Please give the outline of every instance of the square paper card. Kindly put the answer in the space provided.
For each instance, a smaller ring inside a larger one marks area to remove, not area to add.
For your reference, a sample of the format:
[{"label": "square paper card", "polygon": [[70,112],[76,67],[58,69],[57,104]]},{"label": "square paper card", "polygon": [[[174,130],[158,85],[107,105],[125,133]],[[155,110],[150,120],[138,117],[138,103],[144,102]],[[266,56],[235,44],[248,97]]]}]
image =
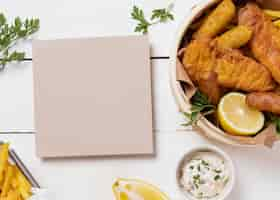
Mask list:
[{"label": "square paper card", "polygon": [[127,37],[114,37],[79,39],[43,40],[34,41],[33,46],[35,113],[36,143],[38,157],[98,156],[109,155],[121,155],[154,154],[152,123],[151,84],[151,73],[148,37],[144,36],[129,36]]}]

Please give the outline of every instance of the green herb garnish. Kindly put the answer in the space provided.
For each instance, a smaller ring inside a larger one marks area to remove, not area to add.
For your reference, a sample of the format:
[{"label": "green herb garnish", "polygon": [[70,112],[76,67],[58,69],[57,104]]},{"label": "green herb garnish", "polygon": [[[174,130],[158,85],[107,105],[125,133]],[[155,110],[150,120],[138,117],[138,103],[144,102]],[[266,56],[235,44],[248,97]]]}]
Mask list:
[{"label": "green herb garnish", "polygon": [[22,20],[21,18],[17,17],[15,19],[11,24],[8,24],[7,20],[4,14],[0,12],[0,58],[1,56],[0,65],[0,69],[3,70],[7,64],[14,61],[19,61],[17,62],[24,60],[25,56],[25,53],[16,51],[15,50],[11,51],[11,48],[15,46],[16,45],[18,41],[26,39],[31,35],[39,30],[39,19],[28,19]]},{"label": "green herb garnish", "polygon": [[221,173],[223,171],[215,169],[214,171],[217,173]]},{"label": "green herb garnish", "polygon": [[196,125],[197,121],[199,120],[200,116],[205,116],[213,113],[214,112],[215,112],[216,107],[210,103],[206,95],[205,95],[199,91],[197,91],[191,99],[190,101],[192,105],[191,108],[191,112],[189,113],[183,112],[184,116],[188,119],[188,122],[184,124],[181,125],[185,126]]},{"label": "green herb garnish", "polygon": [[194,176],[193,175],[193,179],[198,180],[200,177],[200,175],[198,174]]},{"label": "green herb garnish", "polygon": [[190,166],[190,169],[193,170],[194,168],[194,166]]},{"label": "green herb garnish", "polygon": [[219,180],[221,178],[220,175],[216,175],[214,178],[215,181]]},{"label": "green herb garnish", "polygon": [[174,20],[174,17],[172,13],[171,15],[171,11],[173,7],[173,4],[171,4],[167,7],[169,8],[157,9],[156,9],[152,11],[152,15],[151,20],[158,20],[157,23],[164,23],[168,21],[169,20]]},{"label": "green herb garnish", "polygon": [[272,113],[266,113],[266,117],[268,122],[274,123],[276,127],[276,131],[279,135],[280,133],[280,116],[278,116]]},{"label": "green herb garnish", "polygon": [[226,177],[224,181],[224,184],[227,184],[229,180],[229,177]]},{"label": "green herb garnish", "polygon": [[132,19],[136,20],[138,23],[135,28],[134,31],[137,32],[142,32],[140,33],[145,34],[148,32],[148,28],[153,25],[166,22],[169,20],[174,20],[174,16],[173,15],[171,12],[173,8],[173,4],[171,4],[166,8],[160,9],[156,9],[152,11],[152,15],[150,18],[150,20],[147,20],[144,14],[143,10],[136,6],[133,7],[131,14]]},{"label": "green herb garnish", "polygon": [[138,22],[137,26],[136,26],[134,31],[137,32],[142,32],[144,34],[148,32],[148,28],[151,24],[151,23],[147,21],[144,15],[144,13],[142,9],[140,9],[136,6],[134,6],[131,15],[134,20],[138,21]]},{"label": "green herb garnish", "polygon": [[204,160],[202,160],[201,163],[206,166],[208,166],[210,164]]}]

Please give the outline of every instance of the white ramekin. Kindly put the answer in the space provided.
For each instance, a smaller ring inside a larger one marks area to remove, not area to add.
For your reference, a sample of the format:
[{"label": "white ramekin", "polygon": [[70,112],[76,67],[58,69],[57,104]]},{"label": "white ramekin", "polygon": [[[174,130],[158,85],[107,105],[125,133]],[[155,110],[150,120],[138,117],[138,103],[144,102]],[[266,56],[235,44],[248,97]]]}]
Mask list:
[{"label": "white ramekin", "polygon": [[210,199],[211,200],[223,200],[227,198],[230,194],[234,187],[235,183],[235,168],[232,160],[227,153],[214,146],[200,146],[195,148],[194,148],[189,151],[183,155],[183,156],[179,162],[176,172],[176,181],[178,186],[180,190],[186,197],[186,199],[191,200],[199,200],[183,189],[180,183],[181,171],[182,168],[185,162],[191,159],[195,153],[202,152],[212,152],[216,154],[222,158],[225,162],[228,168],[230,173],[230,177],[229,181],[221,194],[215,197]]}]

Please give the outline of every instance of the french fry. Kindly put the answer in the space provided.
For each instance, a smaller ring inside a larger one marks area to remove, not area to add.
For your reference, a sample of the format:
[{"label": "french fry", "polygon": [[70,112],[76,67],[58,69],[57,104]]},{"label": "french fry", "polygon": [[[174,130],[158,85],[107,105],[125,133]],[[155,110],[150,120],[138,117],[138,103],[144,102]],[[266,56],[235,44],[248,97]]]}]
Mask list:
[{"label": "french fry", "polygon": [[9,192],[6,198],[4,199],[7,200],[21,200],[21,198],[20,193],[16,190],[13,190],[9,191]]},{"label": "french fry", "polygon": [[[11,183],[13,188],[17,188],[19,185],[18,186],[18,182],[15,176],[12,181],[12,183]],[[1,200],[1,199],[0,198],[0,200]]]},{"label": "french fry", "polygon": [[268,16],[273,20],[280,19],[280,11],[267,9],[264,9],[264,13]]},{"label": "french fry", "polygon": [[3,184],[4,180],[4,175],[5,171],[7,168],[8,163],[9,149],[9,144],[6,143],[1,145],[0,160],[0,188]]},{"label": "french fry", "polygon": [[17,186],[16,187],[19,191],[22,197],[25,199],[29,198],[31,195],[31,189],[32,187],[28,180],[26,178],[19,169],[18,167],[15,167],[15,177],[13,182],[13,186]]},{"label": "french fry", "polygon": [[235,27],[223,34],[219,37],[217,39],[217,43],[219,47],[228,48],[239,48],[242,46],[243,46],[251,39],[252,35],[252,31],[248,28],[245,26],[237,26]]},{"label": "french fry", "polygon": [[18,190],[22,198],[25,200],[30,199],[28,198],[32,195],[30,191],[25,190],[23,187],[19,187]]},{"label": "french fry", "polygon": [[11,185],[12,181],[12,180],[15,174],[14,172],[15,170],[15,166],[10,165],[9,164],[6,172],[5,175],[4,183],[2,189],[1,194],[0,196],[2,197],[6,197],[8,193],[11,188],[12,184]]},{"label": "french fry", "polygon": [[32,186],[31,185],[27,179],[18,167],[9,163],[8,159],[9,157],[9,144],[2,144],[0,147],[0,189],[1,191],[0,196],[0,200],[26,200],[32,195],[31,190]]},{"label": "french fry", "polygon": [[28,191],[32,190],[31,189],[31,184],[29,182],[19,169],[20,168],[16,167],[16,177],[19,185],[26,189]]},{"label": "french fry", "polygon": [[231,21],[234,17],[236,12],[236,8],[232,1],[233,0],[223,0],[206,18],[203,22],[201,26],[198,30],[194,35],[194,38],[206,38],[204,37],[212,38],[214,37],[226,28],[226,27]]}]

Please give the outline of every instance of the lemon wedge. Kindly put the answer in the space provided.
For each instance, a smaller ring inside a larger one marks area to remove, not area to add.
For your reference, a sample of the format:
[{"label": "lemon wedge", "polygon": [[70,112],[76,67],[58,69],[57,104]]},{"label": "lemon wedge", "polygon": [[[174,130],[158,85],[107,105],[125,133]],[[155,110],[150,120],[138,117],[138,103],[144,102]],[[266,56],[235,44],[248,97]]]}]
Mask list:
[{"label": "lemon wedge", "polygon": [[265,119],[263,113],[253,108],[249,107],[246,103],[246,95],[237,92],[233,92],[224,96],[221,100],[218,106],[218,118],[223,129],[229,133],[237,135],[254,135],[258,132],[263,128]]},{"label": "lemon wedge", "polygon": [[118,178],[120,179],[117,179],[112,188],[116,198],[116,200],[169,200],[169,198],[162,192],[159,189],[152,185],[140,180],[128,179]]}]

